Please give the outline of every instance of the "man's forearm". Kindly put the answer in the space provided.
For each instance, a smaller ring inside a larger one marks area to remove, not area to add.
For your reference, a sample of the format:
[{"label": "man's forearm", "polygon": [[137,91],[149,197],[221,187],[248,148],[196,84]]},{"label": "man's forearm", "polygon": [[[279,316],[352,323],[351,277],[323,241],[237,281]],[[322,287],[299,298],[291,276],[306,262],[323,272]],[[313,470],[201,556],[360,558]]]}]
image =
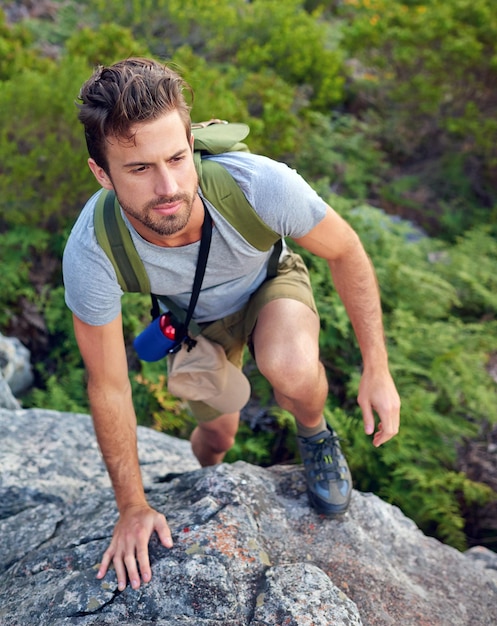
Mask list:
[{"label": "man's forearm", "polygon": [[354,253],[329,262],[334,284],[341,299],[346,309],[358,341],[365,366],[387,366],[388,359],[385,343],[380,296],[375,273],[371,263],[360,243]]},{"label": "man's forearm", "polygon": [[130,387],[120,390],[110,390],[97,383],[93,384],[90,379],[88,390],[94,425],[98,443],[100,448],[113,486],[118,507],[121,512],[128,507],[142,504],[146,502],[139,464],[137,445],[136,418],[132,403]]}]

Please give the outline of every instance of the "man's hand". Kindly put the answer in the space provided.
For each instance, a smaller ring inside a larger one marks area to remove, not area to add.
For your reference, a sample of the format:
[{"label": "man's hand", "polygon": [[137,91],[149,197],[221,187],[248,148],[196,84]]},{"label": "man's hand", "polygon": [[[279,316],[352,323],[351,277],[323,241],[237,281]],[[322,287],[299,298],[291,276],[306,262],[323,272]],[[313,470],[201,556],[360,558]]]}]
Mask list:
[{"label": "man's hand", "polygon": [[[393,437],[398,433],[400,420],[400,399],[391,375],[388,371],[383,373],[364,371],[359,388],[358,403],[362,410],[365,433],[373,436],[373,446],[378,447]],[[373,411],[376,411],[380,419],[376,433],[375,432],[375,419]]]},{"label": "man's hand", "polygon": [[130,507],[122,512],[114,530],[113,537],[110,545],[104,554],[97,576],[100,579],[104,577],[111,562],[113,562],[120,591],[125,590],[128,578],[133,589],[138,589],[140,585],[140,573],[142,582],[147,583],[151,580],[151,571],[148,550],[148,544],[152,533],[156,531],[163,546],[171,549],[173,544],[169,528],[164,516],[145,504]]}]

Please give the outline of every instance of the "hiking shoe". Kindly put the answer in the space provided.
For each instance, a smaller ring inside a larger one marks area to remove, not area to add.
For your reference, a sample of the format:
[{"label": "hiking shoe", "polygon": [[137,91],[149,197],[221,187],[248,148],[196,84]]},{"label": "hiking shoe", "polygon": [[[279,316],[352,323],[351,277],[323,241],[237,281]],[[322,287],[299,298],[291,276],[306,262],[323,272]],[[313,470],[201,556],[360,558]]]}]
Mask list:
[{"label": "hiking shoe", "polygon": [[328,429],[308,438],[296,437],[306,476],[309,500],[312,506],[317,512],[333,517],[345,513],[349,505],[352,489],[352,479],[348,465],[339,444],[338,436],[329,426]]}]

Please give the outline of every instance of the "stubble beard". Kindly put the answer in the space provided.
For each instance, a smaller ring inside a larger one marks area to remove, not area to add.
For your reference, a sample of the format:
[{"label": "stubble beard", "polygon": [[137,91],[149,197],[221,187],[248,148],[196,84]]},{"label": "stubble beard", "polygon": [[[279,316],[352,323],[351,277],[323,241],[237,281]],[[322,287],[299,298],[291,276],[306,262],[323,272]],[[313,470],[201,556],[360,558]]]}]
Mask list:
[{"label": "stubble beard", "polygon": [[[192,193],[182,192],[169,197],[160,197],[146,203],[142,208],[138,209],[128,205],[118,196],[119,203],[125,213],[133,218],[148,229],[158,235],[163,236],[172,236],[184,229],[189,222],[197,192],[197,183]],[[155,211],[156,206],[176,203],[181,201],[183,205],[177,212],[172,215],[161,215]]]}]

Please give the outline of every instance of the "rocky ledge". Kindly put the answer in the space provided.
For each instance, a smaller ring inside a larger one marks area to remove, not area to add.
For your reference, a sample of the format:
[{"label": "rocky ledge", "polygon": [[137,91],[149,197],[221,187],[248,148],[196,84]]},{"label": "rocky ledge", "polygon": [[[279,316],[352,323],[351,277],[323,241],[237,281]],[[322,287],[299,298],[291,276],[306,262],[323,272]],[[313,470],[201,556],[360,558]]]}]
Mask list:
[{"label": "rocky ledge", "polygon": [[299,466],[279,466],[264,470],[241,462],[200,470],[188,443],[145,428],[139,428],[139,452],[150,503],[166,514],[176,543],[171,550],[163,548],[155,537],[151,540],[152,581],[138,590],[118,591],[113,570],[101,582],[95,578],[96,566],[111,537],[117,515],[113,497],[88,416],[40,410],[0,409],[0,625],[5,626],[58,625],[183,626],[399,626],[486,626],[497,623],[497,555],[479,547],[464,554],[427,537],[396,508],[370,494],[354,492],[349,512],[340,520],[330,520],[313,512],[308,506],[302,470]]}]

